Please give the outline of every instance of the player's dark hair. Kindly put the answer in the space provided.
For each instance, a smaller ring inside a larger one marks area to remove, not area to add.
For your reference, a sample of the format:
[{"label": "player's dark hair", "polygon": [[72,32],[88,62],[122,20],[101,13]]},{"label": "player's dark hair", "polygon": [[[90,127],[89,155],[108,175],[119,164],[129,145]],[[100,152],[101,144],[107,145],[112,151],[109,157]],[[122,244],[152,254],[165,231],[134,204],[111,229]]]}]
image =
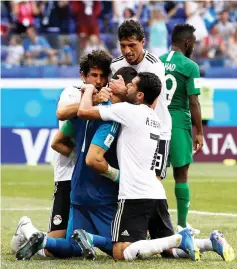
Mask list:
[{"label": "player's dark hair", "polygon": [[137,84],[138,90],[144,93],[144,103],[149,104],[147,105],[152,105],[155,100],[160,94],[162,85],[161,81],[158,76],[153,73],[147,72],[141,72],[137,74],[140,79],[139,82]]},{"label": "player's dark hair", "polygon": [[172,38],[172,44],[178,44],[185,40],[187,38],[191,36],[196,30],[196,28],[189,24],[177,24],[174,28],[173,30],[171,40]]},{"label": "player's dark hair", "polygon": [[137,76],[137,72],[134,68],[130,67],[123,67],[121,68],[114,74],[112,78],[114,79],[118,79],[117,75],[121,75],[122,76],[124,80],[126,85],[129,83],[131,83],[132,80]]},{"label": "player's dark hair", "polygon": [[126,20],[119,26],[118,31],[118,38],[121,42],[122,39],[128,39],[132,37],[133,36],[135,36],[138,41],[142,41],[143,40],[145,35],[144,34],[144,30],[140,22],[136,21],[131,19],[132,20]]},{"label": "player's dark hair", "polygon": [[80,58],[80,72],[82,72],[87,76],[91,68],[97,67],[98,68],[102,70],[105,76],[109,76],[109,75],[111,72],[110,65],[112,61],[112,56],[103,50],[93,50],[92,52]]}]

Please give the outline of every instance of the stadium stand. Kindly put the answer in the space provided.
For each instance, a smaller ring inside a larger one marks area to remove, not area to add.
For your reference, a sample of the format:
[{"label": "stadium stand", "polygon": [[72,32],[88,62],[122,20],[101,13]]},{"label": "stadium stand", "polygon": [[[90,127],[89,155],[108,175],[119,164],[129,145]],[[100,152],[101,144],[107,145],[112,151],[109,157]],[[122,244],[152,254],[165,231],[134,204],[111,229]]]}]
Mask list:
[{"label": "stadium stand", "polygon": [[[77,65],[80,56],[95,48],[105,48],[114,56],[119,56],[119,45],[117,41],[117,28],[122,21],[131,18],[139,20],[144,27],[147,42],[145,47],[158,53],[169,49],[170,42],[170,36],[175,24],[189,22],[189,23],[202,22],[202,29],[198,28],[199,40],[193,57],[207,77],[217,78],[221,73],[221,77],[237,77],[237,33],[237,1],[132,1],[125,0],[120,3],[108,1],[24,1],[1,1],[1,56],[2,78],[65,78],[78,77],[79,73]],[[33,25],[38,39],[42,40],[35,46],[31,46],[35,41],[25,41],[30,39],[27,28]],[[166,39],[161,50],[159,42],[154,42],[154,36],[159,33]],[[36,61],[29,61],[29,48],[38,55]],[[42,59],[42,46],[47,46],[49,54]],[[93,29],[82,21],[93,21]]]}]

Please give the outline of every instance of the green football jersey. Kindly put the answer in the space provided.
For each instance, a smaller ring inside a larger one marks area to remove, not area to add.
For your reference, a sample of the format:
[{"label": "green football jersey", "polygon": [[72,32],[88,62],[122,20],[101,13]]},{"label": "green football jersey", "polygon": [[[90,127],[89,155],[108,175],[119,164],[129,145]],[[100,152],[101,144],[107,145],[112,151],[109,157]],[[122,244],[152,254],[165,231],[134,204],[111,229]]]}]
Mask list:
[{"label": "green football jersey", "polygon": [[185,56],[180,52],[170,51],[170,52],[161,56],[160,59],[164,64],[165,68],[166,78],[167,94],[168,108],[172,118],[172,126],[187,129],[191,129],[191,116],[189,106],[189,95],[200,95],[200,74],[198,65],[190,59]]}]

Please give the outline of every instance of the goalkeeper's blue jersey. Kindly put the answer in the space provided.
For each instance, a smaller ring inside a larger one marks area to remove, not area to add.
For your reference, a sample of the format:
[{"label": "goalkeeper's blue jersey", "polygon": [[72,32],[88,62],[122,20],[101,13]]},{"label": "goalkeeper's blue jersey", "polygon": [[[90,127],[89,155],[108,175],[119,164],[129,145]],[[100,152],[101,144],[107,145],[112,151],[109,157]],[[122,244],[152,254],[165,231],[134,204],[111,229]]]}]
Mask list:
[{"label": "goalkeeper's blue jersey", "polygon": [[73,173],[71,183],[71,203],[78,205],[102,205],[116,203],[118,198],[118,184],[105,177],[101,176],[86,165],[85,160],[90,144],[92,143],[101,147],[107,151],[105,156],[110,165],[118,169],[118,165],[116,153],[116,144],[119,124],[114,122],[95,121],[93,120],[87,121],[76,118],[71,120],[75,126],[76,134],[76,145],[77,159]]}]

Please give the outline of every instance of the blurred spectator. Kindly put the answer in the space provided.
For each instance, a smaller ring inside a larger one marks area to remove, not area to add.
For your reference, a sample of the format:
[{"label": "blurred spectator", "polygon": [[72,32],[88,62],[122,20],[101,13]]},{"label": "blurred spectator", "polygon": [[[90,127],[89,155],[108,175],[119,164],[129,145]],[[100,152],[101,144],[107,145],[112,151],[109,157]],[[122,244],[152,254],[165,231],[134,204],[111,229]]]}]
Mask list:
[{"label": "blurred spectator", "polygon": [[186,17],[184,1],[166,1],[165,4],[165,9],[167,13],[168,18],[171,19],[179,20],[180,23],[184,23],[186,21]]},{"label": "blurred spectator", "polygon": [[223,40],[225,41],[229,40],[230,36],[235,32],[234,24],[233,23],[229,21],[229,13],[226,11],[222,11],[222,13],[220,15],[220,20],[218,24],[218,28],[221,36],[222,36]]},{"label": "blurred spectator", "polygon": [[121,0],[116,0],[112,2],[113,14],[113,22],[118,26],[123,22],[125,18],[124,15],[128,15],[129,14],[124,14],[125,9],[128,9],[133,11],[134,13],[135,9],[135,6],[137,1]]},{"label": "blurred spectator", "polygon": [[30,1],[15,0],[11,2],[12,8],[12,12],[15,17],[16,21],[16,33],[20,34],[25,32],[27,27],[31,26],[29,25],[34,25],[34,16],[39,15],[40,13],[40,11],[36,4],[34,0]]},{"label": "blurred spectator", "polygon": [[129,8],[125,8],[123,12],[123,20],[128,20],[130,19],[137,20],[135,13],[133,10],[134,9]]},{"label": "blurred spectator", "polygon": [[167,24],[167,28],[170,34],[171,34],[175,25],[181,23],[185,23],[186,19],[185,9],[184,2],[182,1],[176,1],[178,2],[172,1],[165,1],[165,8],[167,15],[167,20],[168,18]]},{"label": "blurred spectator", "polygon": [[89,37],[89,36],[94,35],[99,36],[100,35],[99,30],[98,15],[99,17],[101,10],[101,3],[98,1],[94,1],[89,0],[85,1],[72,1],[72,4],[73,12],[76,18],[77,26],[77,30],[80,40],[80,47],[81,49],[85,48],[86,43]]},{"label": "blurred spectator", "polygon": [[237,1],[231,1],[230,4],[229,11],[230,21],[235,22],[236,24],[237,20]]},{"label": "blurred spectator", "polygon": [[201,42],[200,53],[201,51],[201,58],[206,59],[214,59],[223,58],[225,54],[224,53],[224,42],[219,32],[219,30],[217,24],[216,24],[212,26],[210,34]]},{"label": "blurred spectator", "polygon": [[214,0],[213,2],[212,0],[214,8],[217,15],[221,13],[224,9],[228,7],[229,5],[228,1],[226,1]]},{"label": "blurred spectator", "polygon": [[231,63],[229,63],[233,66],[237,67],[237,29],[234,34],[231,37],[228,42],[228,56],[230,57]]},{"label": "blurred spectator", "polygon": [[7,56],[6,61],[5,61],[7,65],[12,66],[18,66],[20,65],[22,60],[23,60],[24,53],[24,49],[22,45],[21,46],[21,41],[19,37],[20,36],[12,36],[10,40],[9,45],[7,48]]},{"label": "blurred spectator", "polygon": [[91,35],[88,40],[85,48],[83,52],[84,56],[85,55],[92,52],[94,50],[103,50],[107,51],[107,49],[103,43],[98,37],[99,36],[93,35]]},{"label": "blurred spectator", "polygon": [[40,7],[42,16],[41,21],[41,28],[43,32],[47,34],[47,39],[52,47],[55,48],[59,48],[58,37],[59,33],[63,34],[64,33],[68,33],[69,31],[69,12],[68,1],[43,1]]},{"label": "blurred spectator", "polygon": [[72,65],[72,48],[71,49],[69,41],[67,37],[63,37],[60,39],[60,43],[61,47],[59,53],[59,64],[62,65]]},{"label": "blurred spectator", "polygon": [[10,13],[10,3],[8,2],[1,2],[1,34],[0,32],[2,38],[1,39],[1,45],[4,44],[8,43],[7,42],[8,35],[12,27],[12,19]]},{"label": "blurred spectator", "polygon": [[153,9],[158,9],[162,10],[163,14],[166,15],[165,5],[163,0],[159,0],[157,1],[149,1],[149,2],[148,6],[151,12],[152,12]]},{"label": "blurred spectator", "polygon": [[42,65],[53,64],[52,65],[56,63],[56,56],[55,58],[56,51],[52,49],[48,42],[44,37],[40,36],[38,36],[34,27],[32,26],[31,26],[27,28],[26,32],[27,36],[24,40],[24,44],[26,60],[26,65],[31,65],[38,66]]},{"label": "blurred spectator", "polygon": [[165,18],[163,10],[160,9],[156,7],[153,9],[151,17],[149,22],[150,26],[150,31],[149,48],[150,50],[154,55],[158,57],[164,54],[168,51],[168,32],[166,26]]},{"label": "blurred spectator", "polygon": [[203,19],[205,23],[207,30],[210,31],[211,27],[215,24],[217,20],[216,19],[216,14],[215,9],[213,3],[213,1],[205,1],[207,0],[203,1],[203,7],[201,13]]},{"label": "blurred spectator", "polygon": [[185,1],[185,11],[187,18],[186,23],[187,23],[195,27],[196,29],[195,34],[197,43],[198,42],[199,42],[203,39],[208,36],[208,33],[204,22],[200,14],[202,7],[202,3],[200,2],[187,1],[186,3]]}]

